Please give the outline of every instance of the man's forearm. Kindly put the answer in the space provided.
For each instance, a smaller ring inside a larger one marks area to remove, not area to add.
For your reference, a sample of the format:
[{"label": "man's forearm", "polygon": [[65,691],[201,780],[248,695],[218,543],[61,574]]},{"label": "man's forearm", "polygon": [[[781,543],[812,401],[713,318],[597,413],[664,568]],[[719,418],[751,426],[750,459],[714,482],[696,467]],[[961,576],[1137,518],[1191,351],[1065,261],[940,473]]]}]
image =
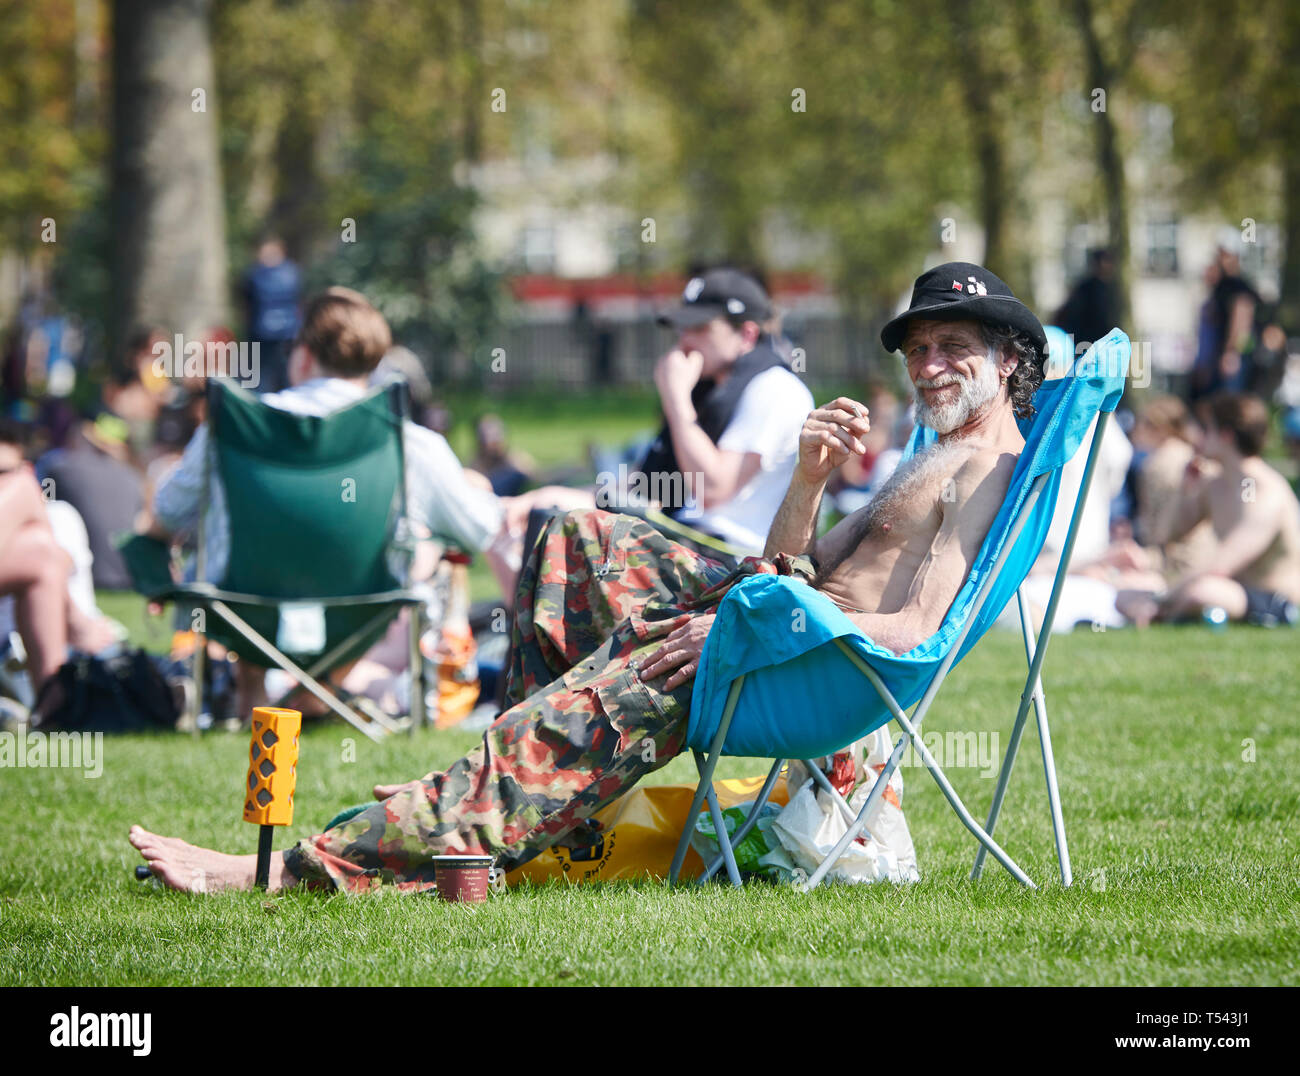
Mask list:
[{"label": "man's forearm", "polygon": [[821,499],[825,482],[808,483],[795,471],[785,497],[770,527],[763,554],[768,559],[782,552],[792,555],[800,555],[810,551],[814,542]]},{"label": "man's forearm", "polygon": [[708,477],[715,463],[718,451],[715,444],[698,424],[695,410],[688,397],[684,401],[671,398],[663,400],[664,411],[677,461],[682,472],[701,473]]},{"label": "man's forearm", "polygon": [[699,424],[694,409],[687,398],[681,401],[665,401],[664,409],[675,456],[683,476],[697,476],[691,479],[695,484],[692,489],[705,508],[725,502],[735,495],[740,462],[737,454],[722,452]]}]

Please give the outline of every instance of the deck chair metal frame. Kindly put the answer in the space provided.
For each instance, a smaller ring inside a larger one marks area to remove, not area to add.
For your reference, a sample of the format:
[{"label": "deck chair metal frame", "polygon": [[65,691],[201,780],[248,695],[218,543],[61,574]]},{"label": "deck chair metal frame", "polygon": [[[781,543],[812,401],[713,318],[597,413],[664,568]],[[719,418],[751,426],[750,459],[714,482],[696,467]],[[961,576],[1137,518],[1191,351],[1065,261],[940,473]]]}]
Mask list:
[{"label": "deck chair metal frame", "polygon": [[[196,582],[175,587],[165,597],[211,609],[222,621],[293,679],[296,686],[283,694],[274,705],[283,706],[300,686],[372,741],[379,742],[389,733],[426,724],[424,663],[419,644],[423,626],[423,597],[409,588],[409,577],[401,587],[373,593],[331,597],[312,596],[309,601],[325,610],[362,605],[384,605],[378,612],[303,668],[235,611],[233,604],[276,609],[292,599],[232,592],[202,581],[206,565],[206,529],[212,477],[216,463],[219,425],[210,429],[203,469],[203,494],[196,533]],[[404,607],[409,611],[408,648],[411,682],[411,716],[394,719],[367,699],[353,697],[347,702],[321,680],[363,639],[393,619]],[[193,734],[198,735],[198,712],[202,702],[207,633],[196,629],[193,662],[194,691],[186,715]],[[392,383],[373,391],[357,402],[382,398],[399,432],[409,410],[404,383]],[[406,517],[405,449],[400,431],[396,439],[398,462],[398,501],[394,525]],[[219,405],[218,393],[236,390],[214,380],[208,387],[210,417]],[[390,546],[401,548],[395,531],[389,535]]]},{"label": "deck chair metal frame", "polygon": [[[801,888],[805,892],[817,886],[867,825],[909,743],[936,782],[954,812],[980,844],[970,878],[978,879],[988,853],[1025,887],[1038,888],[1019,865],[992,839],[1032,702],[1036,716],[1052,824],[1062,885],[1071,886],[1073,878],[1061,805],[1041,673],[1056,612],[1110,412],[1098,412],[1085,467],[1043,622],[1036,637],[1023,584],[1016,591],[1028,672],[985,825],[977,823],[920,737],[921,726],[985,601],[1049,479],[1047,472],[1035,478],[991,571],[982,582],[971,611],[909,717],[876,671],[841,639],[834,640],[875,689],[902,732],[861,809],[856,814],[815,764],[808,764],[815,782],[829,795],[850,826]],[[744,823],[729,837],[712,780],[745,679],[743,674],[732,682],[720,724],[707,753],[693,751],[700,781],[670,868],[669,881],[675,885],[685,860],[696,817],[706,803],[721,847],[697,880],[708,881],[723,865],[733,886],[743,884],[733,851],[755,826],[786,760],[776,759]]]}]

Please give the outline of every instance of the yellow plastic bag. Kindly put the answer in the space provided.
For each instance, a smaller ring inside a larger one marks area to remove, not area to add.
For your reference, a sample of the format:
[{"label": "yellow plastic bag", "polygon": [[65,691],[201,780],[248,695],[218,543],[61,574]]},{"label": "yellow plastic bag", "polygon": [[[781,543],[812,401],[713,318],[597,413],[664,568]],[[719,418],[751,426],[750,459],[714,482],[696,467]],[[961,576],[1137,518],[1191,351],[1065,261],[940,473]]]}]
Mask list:
[{"label": "yellow plastic bag", "polygon": [[[551,878],[563,878],[571,882],[605,881],[643,877],[665,878],[688,815],[695,790],[690,784],[635,788],[595,815],[601,839],[592,847],[580,849],[550,848],[505,877],[510,886],[523,881],[542,882]],[[719,800],[723,808],[755,800],[764,781],[763,777],[715,781]],[[698,854],[690,848],[682,871],[685,878],[699,873],[705,867]],[[770,800],[782,806],[787,800],[784,781],[777,783]]]}]

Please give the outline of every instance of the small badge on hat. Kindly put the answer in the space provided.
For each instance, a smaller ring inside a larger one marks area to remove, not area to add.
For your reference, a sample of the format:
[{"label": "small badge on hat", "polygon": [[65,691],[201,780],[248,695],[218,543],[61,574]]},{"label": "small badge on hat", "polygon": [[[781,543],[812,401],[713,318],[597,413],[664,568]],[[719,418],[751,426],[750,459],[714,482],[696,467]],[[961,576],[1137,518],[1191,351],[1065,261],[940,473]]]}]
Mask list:
[{"label": "small badge on hat", "polygon": [[952,290],[955,290],[959,292],[963,292],[963,286],[958,280],[953,280],[952,285]]},{"label": "small badge on hat", "polygon": [[740,299],[734,298],[727,299],[726,307],[729,313],[735,315],[739,315],[745,311],[745,304]]},{"label": "small badge on hat", "polygon": [[[987,289],[984,281],[979,281],[973,276],[968,277],[969,284],[966,289],[968,293],[983,296],[987,295]],[[960,285],[957,289],[960,290]]]},{"label": "small badge on hat", "polygon": [[704,287],[704,280],[698,276],[689,281],[684,290],[683,296],[685,301],[689,302],[693,302],[697,299]]}]

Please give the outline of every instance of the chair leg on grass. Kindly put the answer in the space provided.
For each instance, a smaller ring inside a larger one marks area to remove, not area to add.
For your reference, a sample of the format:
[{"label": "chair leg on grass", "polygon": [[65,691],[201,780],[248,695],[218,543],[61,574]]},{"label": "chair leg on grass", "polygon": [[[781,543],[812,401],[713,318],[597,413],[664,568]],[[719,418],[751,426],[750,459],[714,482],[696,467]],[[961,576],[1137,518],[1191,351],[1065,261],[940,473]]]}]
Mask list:
[{"label": "chair leg on grass", "polygon": [[709,807],[720,847],[726,864],[728,876],[733,886],[739,888],[743,885],[735,858],[731,840],[725,830],[725,821],[713,784],[709,782],[706,793]]},{"label": "chair leg on grass", "polygon": [[[1031,697],[1035,707],[1062,884],[1068,887],[1073,880],[1059,798],[1054,761],[1040,677],[1061,594],[1070,563],[1105,431],[1111,416],[1110,412],[1103,411],[1098,414],[1076,500],[1041,627],[1041,636],[1035,641],[1027,603],[1021,588],[1017,592],[1025,648],[1030,667],[1017,718],[1018,725],[1027,712],[1028,701]],[[978,853],[973,876],[977,876],[982,865],[982,853]],[[1000,797],[994,805],[1000,807]]]},{"label": "chair leg on grass", "polygon": [[[1072,873],[1056,777],[1045,699],[1040,674],[1034,673],[1038,646],[1027,601],[1021,589],[1017,593],[1024,646],[1030,670],[1021,699],[985,828],[991,836],[994,831],[1023,734],[1029,703],[1033,703],[1042,752],[1050,809],[1062,883],[1066,887],[1072,884]],[[977,852],[971,879],[979,879],[987,850],[982,845]]]},{"label": "chair leg on grass", "polygon": [[717,763],[717,752],[708,757],[696,749],[693,753],[698,775],[697,785],[682,833],[679,839],[669,871],[669,884],[676,884],[688,850],[695,820],[705,800],[706,793],[711,784],[712,776]]},{"label": "chair leg on grass", "polygon": [[[335,692],[342,690],[328,680],[328,675],[354,646],[356,641],[392,618],[393,613],[387,609],[377,614],[342,640],[330,650],[318,657],[306,671],[308,677],[326,681]],[[349,694],[345,705],[361,712],[373,722],[388,732],[399,731],[402,726],[367,697]],[[274,704],[281,707],[299,690],[296,684]]]},{"label": "chair leg on grass", "polygon": [[900,711],[894,715],[904,732],[854,821],[814,873],[800,888],[806,892],[815,888],[865,827],[867,818],[873,810],[899,763],[906,743],[910,742],[935,780],[954,811],[968,829],[1020,883],[1030,888],[1037,888],[1024,872],[976,822],[954,790],[942,770],[921,741],[915,728]]},{"label": "chair leg on grass", "polygon": [[426,705],[426,693],[423,656],[420,647],[420,642],[423,626],[422,606],[413,606],[408,608],[409,624],[409,636],[410,702],[410,721],[407,733],[412,733],[417,726],[423,728],[428,720]]},{"label": "chair leg on grass", "polygon": [[192,667],[193,691],[190,698],[186,718],[189,723],[191,735],[196,738],[200,735],[199,718],[202,711],[205,688],[205,678],[207,674],[207,639],[205,633],[194,631],[194,649],[192,657]]},{"label": "chair leg on grass", "polygon": [[[774,763],[744,823],[730,839],[729,843],[733,849],[744,839],[756,824],[763,808],[770,796],[785,760],[779,758]],[[720,852],[707,867],[699,881],[708,881],[724,862],[725,856]]]},{"label": "chair leg on grass", "polygon": [[905,717],[901,720],[914,748],[933,777],[956,814],[966,827],[1008,872],[1026,887],[1033,889],[1038,888],[1027,875],[974,819],[947,779],[942,769],[935,760]]},{"label": "chair leg on grass", "polygon": [[[708,792],[712,791],[712,780],[745,677],[741,675],[733,681],[719,726],[711,744],[707,759],[698,749],[693,752],[700,777],[688,816],[670,866],[669,879],[670,885],[676,883],[688,849],[696,818]],[[725,830],[719,830],[720,838],[725,838]]]},{"label": "chair leg on grass", "polygon": [[[948,781],[943,771],[920,739],[919,730],[947,671],[959,650],[965,633],[971,622],[969,618],[914,712],[915,724],[906,715],[877,673],[856,654],[841,644],[845,652],[870,681],[943,793],[949,804],[965,826],[1017,880],[1028,887],[1037,888],[1029,878],[975,821]],[[904,738],[900,739],[858,816],[862,824],[901,760]],[[861,827],[856,822],[837,846],[833,857],[823,863],[804,888],[810,889],[819,882]],[[994,575],[1000,570],[1009,549],[1004,548],[995,566]],[[1037,655],[1031,675],[1037,676],[1041,653]],[[1019,522],[1008,542],[1013,545],[1019,533]]]},{"label": "chair leg on grass", "polygon": [[[1019,713],[1011,733],[1010,740],[999,774],[985,828],[990,835],[994,832],[1010,777],[1018,752],[1026,721],[1026,712],[1022,709]],[[978,880],[981,875],[987,851],[981,843],[977,851],[971,875],[971,880]]]},{"label": "chair leg on grass", "polygon": [[1043,708],[1036,707],[1038,722],[1038,728],[1052,821],[1062,885],[1066,887],[1072,886],[1072,872],[1058,786],[1050,733],[1044,702]]},{"label": "chair leg on grass", "polygon": [[217,601],[212,603],[212,609],[279,666],[287,672],[320,701],[373,741],[382,742],[382,731],[377,731],[375,725],[367,722],[351,708],[345,705],[315,679],[288,658],[223,602]]}]

